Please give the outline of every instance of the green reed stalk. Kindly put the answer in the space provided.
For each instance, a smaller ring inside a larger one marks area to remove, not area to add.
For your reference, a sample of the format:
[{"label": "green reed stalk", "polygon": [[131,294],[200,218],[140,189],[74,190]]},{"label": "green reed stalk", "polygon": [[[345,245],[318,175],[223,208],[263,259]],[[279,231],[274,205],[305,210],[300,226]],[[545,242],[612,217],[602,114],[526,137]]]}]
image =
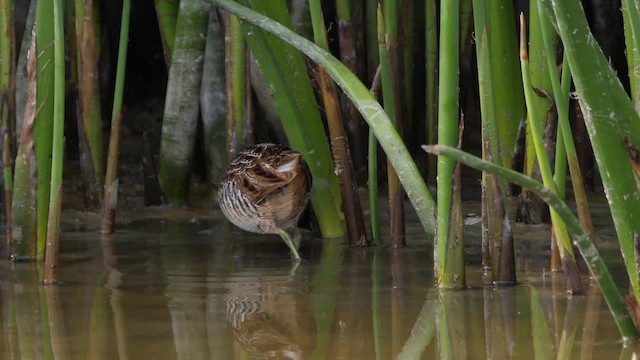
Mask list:
[{"label": "green reed stalk", "polygon": [[580,1],[567,0],[562,2],[542,2],[547,13],[551,17],[565,47],[565,53],[571,69],[589,135],[607,197],[634,297],[640,300],[640,283],[637,269],[634,240],[634,234],[640,234],[640,194],[637,189],[638,183],[636,179],[637,155],[640,144],[640,120],[634,106],[590,31]]},{"label": "green reed stalk", "polygon": [[96,31],[96,23],[99,19],[96,13],[97,9],[94,0],[76,0],[75,5],[75,22],[76,56],[78,87],[78,93],[80,101],[80,116],[78,124],[78,132],[80,148],[80,163],[89,207],[96,207],[103,193],[104,179],[104,163],[102,129],[102,123],[100,103],[98,67],[100,38]]},{"label": "green reed stalk", "polygon": [[[547,67],[554,95],[558,116],[558,127],[557,148],[565,150],[556,152],[556,162],[555,181],[560,196],[564,198],[566,183],[565,179],[566,165],[568,163],[573,190],[579,219],[583,227],[590,235],[592,241],[596,241],[583,180],[569,120],[569,93],[571,82],[571,72],[566,57],[563,63],[561,82],[558,78],[553,56],[547,56]],[[542,16],[539,16],[540,26],[542,30],[545,50],[546,54],[555,54],[555,45],[556,35],[549,19],[543,11],[541,2],[537,2],[536,6]]]},{"label": "green reed stalk", "polygon": [[399,11],[397,24],[398,38],[403,43],[399,48],[398,55],[401,62],[400,66],[401,74],[397,75],[400,85],[401,99],[400,103],[402,108],[400,113],[405,114],[406,121],[402,121],[410,128],[419,126],[420,119],[408,115],[414,113],[414,90],[416,67],[423,65],[416,61],[415,53],[416,47],[416,42],[419,38],[414,33],[417,29],[419,17],[419,7],[415,0],[400,0],[398,5]]},{"label": "green reed stalk", "polygon": [[[339,51],[342,62],[353,72],[361,78],[364,73],[364,59],[360,59],[361,54],[363,46],[359,45],[358,32],[363,31],[357,28],[358,14],[351,10],[355,8],[356,1],[350,0],[344,0],[335,2],[338,29]],[[364,165],[366,153],[365,150],[367,142],[364,133],[366,124],[362,121],[357,109],[348,99],[345,95],[340,97],[343,111],[344,127],[346,128],[352,150],[351,155],[355,168]],[[376,52],[375,47],[369,52]]]},{"label": "green reed stalk", "polygon": [[77,92],[78,86],[78,53],[77,46],[81,44],[78,43],[78,34],[76,34],[76,7],[79,2],[73,1],[64,1],[64,27],[71,30],[67,32],[65,40],[66,52],[71,55],[67,57],[68,64],[67,69],[70,71],[66,74],[67,80],[67,86],[73,91],[75,99],[72,99],[77,110],[79,99]]},{"label": "green reed stalk", "polygon": [[21,129],[25,114],[28,91],[28,76],[27,72],[28,52],[31,46],[32,39],[32,35],[34,27],[36,10],[36,2],[30,2],[28,12],[25,21],[25,26],[17,61],[16,72],[15,101],[16,106],[15,111],[15,117],[16,121],[15,126],[16,145],[19,143]]},{"label": "green reed stalk", "polygon": [[15,61],[14,9],[13,11],[14,4],[13,0],[0,0],[0,30],[1,34],[0,39],[0,116],[2,120],[3,134],[9,130],[7,127],[12,119],[14,109]]},{"label": "green reed stalk", "polygon": [[[345,1],[340,1],[335,3],[336,12],[336,16],[338,20],[338,31],[342,49],[346,50],[344,54],[341,52],[343,62],[348,65],[351,62],[355,62],[355,51],[353,47],[353,40],[351,27],[352,25],[351,20],[352,16],[351,11],[351,5],[352,1],[347,0]],[[311,9],[312,22],[313,21],[313,17],[316,10]]]},{"label": "green reed stalk", "polygon": [[124,91],[129,32],[131,0],[123,0],[122,11],[119,44],[113,102],[111,121],[111,127],[104,193],[102,212],[101,233],[106,234],[114,233],[115,219],[118,197],[118,189],[119,183],[117,175],[118,173],[120,130],[122,118],[122,108]]},{"label": "green reed stalk", "polygon": [[487,23],[491,57],[491,71],[495,92],[496,114],[498,121],[498,132],[500,139],[501,155],[504,166],[510,166],[518,127],[520,122],[525,116],[525,105],[519,65],[517,56],[517,33],[513,17],[514,11],[513,2],[509,1],[504,2],[494,1],[488,1],[488,19]]},{"label": "green reed stalk", "polygon": [[0,0],[0,118],[0,132],[2,147],[5,216],[7,228],[7,243],[10,238],[11,220],[12,216],[11,211],[13,192],[13,167],[12,160],[14,156],[15,132],[15,86],[16,78],[15,55],[14,8],[14,0]]},{"label": "green reed stalk", "polygon": [[[381,67],[383,100],[385,110],[392,121],[399,134],[403,137],[403,112],[401,99],[402,89],[400,82],[403,76],[401,66],[401,54],[398,41],[398,4],[396,0],[387,0],[383,1],[384,18],[380,6],[378,10],[378,34],[379,54]],[[387,166],[387,174],[391,238],[392,247],[406,247],[404,212],[404,191],[399,181],[398,175],[388,161]],[[385,76],[385,66],[388,69]],[[387,58],[386,62],[383,57]]]},{"label": "green reed stalk", "polygon": [[[372,129],[369,129],[368,144],[368,183],[369,203],[371,234],[375,245],[381,245],[380,227],[378,203],[378,196],[379,192],[378,185],[378,158],[377,154],[378,146],[378,142]],[[380,79],[381,75],[380,67],[379,65],[372,82],[370,92],[375,99],[379,98],[381,83]]]},{"label": "green reed stalk", "polygon": [[2,35],[0,37],[0,114],[2,118],[3,128],[9,121],[14,107],[13,100],[14,96],[15,66],[15,47],[14,24],[14,5],[13,0],[0,0],[0,30]]},{"label": "green reed stalk", "polygon": [[[572,82],[571,71],[566,56],[563,55],[563,59],[562,68],[564,69],[561,75],[560,89],[561,93],[561,100],[567,103],[567,108],[570,106],[570,91]],[[574,149],[572,157],[577,158],[577,153],[575,149],[575,144],[573,140],[573,136],[569,136],[569,153],[571,148]],[[576,179],[579,184],[573,184],[572,187],[582,187],[584,190],[584,181],[581,175],[580,179]],[[562,129],[566,128],[566,123],[569,117],[567,109],[567,119],[563,118],[559,119]],[[565,191],[566,183],[563,183],[561,189],[563,194]],[[578,163],[575,165],[578,172],[580,169],[578,160],[574,159]],[[574,196],[578,196],[579,188],[578,190],[574,189]],[[560,100],[555,102],[561,103],[560,106],[565,106]],[[570,167],[573,165],[569,162]],[[563,136],[563,142],[564,140],[564,134]]]},{"label": "green reed stalk", "polygon": [[[482,178],[482,218],[484,230],[482,236],[483,266],[492,268],[492,281],[498,284],[512,284],[516,283],[515,258],[513,240],[508,212],[508,186],[504,179],[496,178],[493,174],[483,173]],[[496,164],[502,164],[502,158],[500,150],[500,138],[498,134],[499,125],[495,113],[496,109],[494,96],[495,90],[492,77],[490,45],[487,33],[487,3],[482,0],[474,0],[473,4],[474,22],[476,38],[476,50],[482,126],[483,158]]]},{"label": "green reed stalk", "polygon": [[295,32],[303,36],[308,39],[311,39],[313,36],[313,30],[311,16],[309,8],[309,2],[306,0],[294,0],[290,2],[289,8],[291,15],[293,28]]},{"label": "green reed stalk", "polygon": [[[364,246],[368,245],[362,210],[353,173],[353,167],[349,150],[349,145],[343,121],[336,85],[329,77],[324,69],[320,68],[317,72],[317,76],[325,110],[334,162],[342,199],[342,210],[344,214],[347,229],[348,241],[351,246]],[[329,48],[320,0],[313,0],[309,2],[315,43],[327,51]]]},{"label": "green reed stalk", "polygon": [[[439,88],[438,143],[455,147],[458,137],[459,108],[458,104],[459,80],[459,0],[441,0],[441,8],[440,45]],[[454,255],[461,253],[454,250],[464,245],[462,243],[454,244],[449,243],[449,230],[452,196],[452,179],[455,163],[451,158],[439,157],[437,169],[438,174],[437,179],[438,194],[437,199],[437,247],[435,263],[438,287],[464,287],[464,259]]]},{"label": "green reed stalk", "polygon": [[230,120],[229,124],[228,133],[233,135],[227,140],[231,141],[230,149],[232,154],[234,155],[245,147],[243,143],[244,135],[244,124],[246,100],[246,91],[245,93],[247,79],[246,75],[247,73],[246,60],[247,56],[246,49],[246,43],[237,17],[230,15],[229,19],[230,27],[231,40],[230,49],[230,81],[231,93],[227,95],[230,103],[228,116]]},{"label": "green reed stalk", "polygon": [[380,225],[379,218],[378,199],[378,195],[377,162],[377,150],[378,142],[373,131],[370,128],[368,138],[368,176],[369,198],[369,208],[370,214],[371,234],[374,245],[380,245],[381,243]]},{"label": "green reed stalk", "polygon": [[37,76],[36,103],[36,114],[34,128],[37,177],[37,251],[33,254],[39,261],[44,259],[45,244],[47,235],[47,228],[50,192],[51,166],[51,158],[52,154],[54,105],[53,99],[54,89],[54,67],[50,65],[54,63],[53,16],[53,3],[45,1],[37,3],[35,28],[37,57],[36,62]]},{"label": "green reed stalk", "polygon": [[[438,31],[437,0],[427,0],[425,3],[425,68],[426,78],[425,83],[426,105],[426,135],[427,143],[433,144],[437,143],[438,103]],[[437,158],[430,156],[427,160],[427,181],[431,184],[435,184],[436,180],[437,166]]]},{"label": "green reed stalk", "polygon": [[459,11],[460,12],[459,19],[459,26],[460,30],[459,34],[460,38],[460,66],[462,71],[468,71],[468,69],[472,60],[470,53],[474,44],[472,40],[473,34],[471,28],[473,24],[473,0],[460,0]]},{"label": "green reed stalk", "polygon": [[54,104],[53,121],[53,144],[51,164],[51,184],[46,244],[44,278],[44,284],[51,284],[57,282],[57,270],[59,262],[59,249],[62,196],[62,181],[64,153],[64,129],[65,107],[65,58],[63,6],[63,0],[53,0],[54,38],[54,85],[53,100]]},{"label": "green reed stalk", "polygon": [[[378,33],[378,51],[380,63],[380,77],[383,102],[386,115],[391,119],[394,119],[396,114],[395,107],[397,102],[394,98],[394,90],[391,78],[391,71],[389,61],[390,61],[387,42],[388,35],[385,28],[386,26],[381,6],[378,6],[377,16],[378,22],[377,35]],[[399,226],[404,227],[404,224],[398,224],[394,222],[401,218],[394,216],[398,210],[398,202],[396,198],[398,190],[398,178],[389,161],[387,165],[388,189],[392,242],[395,246],[398,241],[395,230]]]},{"label": "green reed stalk", "polygon": [[594,280],[598,285],[620,331],[622,336],[627,339],[635,338],[638,334],[620,293],[614,281],[598,251],[590,240],[588,235],[570,209],[556,193],[539,182],[518,172],[505,168],[483,160],[475,156],[450,146],[440,145],[422,146],[427,153],[450,157],[480,171],[490,172],[508,181],[529,189],[551,206],[566,225],[569,232],[572,236],[574,243],[594,276]]},{"label": "green reed stalk", "polygon": [[34,147],[35,140],[34,127],[37,101],[36,96],[37,83],[36,78],[36,38],[32,37],[28,53],[26,66],[27,74],[27,95],[19,146],[15,162],[14,181],[14,198],[12,204],[12,214],[13,218],[10,241],[9,254],[12,260],[34,259],[36,255],[37,233],[37,172],[36,155]]},{"label": "green reed stalk", "polygon": [[[561,198],[565,199],[566,193],[567,152],[565,148],[563,139],[565,131],[563,126],[556,126],[554,165],[554,180],[558,194]],[[560,252],[557,241],[556,234],[552,232],[550,235],[550,245],[551,249],[550,260],[550,271],[556,271],[561,270],[561,266]],[[563,78],[567,77],[568,86],[570,86],[570,72],[568,68],[568,64],[562,64],[567,73],[563,70]],[[558,106],[554,91],[553,96],[556,114],[559,121],[568,121],[568,118],[561,120],[560,113],[557,109]],[[564,107],[568,107],[569,96],[567,88],[566,98],[559,100],[568,102]],[[557,77],[556,70],[549,70],[549,74],[554,77]],[[547,18],[543,14],[540,19]],[[569,116],[567,111],[563,116]],[[521,201],[524,197],[521,194]],[[589,226],[584,228],[591,229]],[[550,118],[546,121],[552,121]],[[583,182],[581,177],[580,183]],[[534,20],[530,19],[530,23]],[[527,195],[524,192],[522,194]]]},{"label": "green reed stalk", "polygon": [[6,245],[9,246],[11,237],[12,212],[13,184],[13,164],[11,156],[11,138],[7,131],[3,137],[3,150],[2,148],[3,158],[4,192],[5,196],[4,200],[5,212],[6,236]]},{"label": "green reed stalk", "polygon": [[632,102],[637,112],[640,113],[640,0],[622,0],[622,10],[624,25],[627,63],[629,76]]},{"label": "green reed stalk", "polygon": [[[542,28],[545,24],[540,23],[545,16],[540,16],[536,2],[532,0],[529,7],[529,36],[528,49],[532,86],[549,95],[547,96],[537,94],[532,98],[532,102],[536,109],[535,113],[538,117],[537,122],[541,124],[544,129],[547,125],[550,112],[556,110],[552,108],[553,96],[552,87],[549,73],[557,71],[555,51],[547,52],[544,41],[545,34]],[[526,223],[537,224],[543,222],[546,215],[547,206],[532,195],[524,188],[518,199],[518,214],[515,216]],[[532,121],[528,120],[526,124],[525,151],[523,168],[522,172],[526,175],[532,176],[536,161],[536,151],[531,127]],[[564,198],[564,184],[566,176],[566,157],[563,146],[556,146],[555,167],[554,176],[559,195]],[[552,271],[558,271],[562,268],[559,249],[557,243],[557,234],[553,233],[550,240],[551,244],[550,267]],[[555,144],[562,144],[562,139],[558,138]],[[532,113],[530,112],[526,115],[530,118]],[[556,124],[555,128],[561,129]],[[553,36],[550,32],[547,36]],[[561,135],[558,129],[557,135]],[[546,155],[552,156],[551,152]],[[561,186],[557,185],[562,182]]]},{"label": "green reed stalk", "polygon": [[208,181],[212,184],[218,185],[226,170],[230,161],[227,149],[227,119],[228,111],[227,103],[225,65],[226,67],[224,32],[223,19],[215,9],[210,12],[205,50],[205,56],[202,74],[202,82],[200,88],[200,105],[203,133],[203,145],[207,168]]},{"label": "green reed stalk", "polygon": [[[448,238],[447,243],[452,244],[448,249],[447,257],[456,261],[454,270],[458,272],[455,283],[466,285],[466,275],[464,270],[460,271],[459,269],[464,269],[465,264],[464,243],[464,218],[461,199],[462,186],[461,181],[461,165],[458,161],[455,165],[453,175],[451,200],[448,230]],[[461,119],[459,123],[457,144],[458,148],[462,148],[464,128],[464,119]]]},{"label": "green reed stalk", "polygon": [[[557,189],[555,184],[543,141],[543,137],[542,130],[543,126],[539,121],[537,109],[533,103],[533,89],[531,85],[530,73],[526,43],[527,45],[526,29],[523,15],[521,15],[521,28],[520,55],[522,76],[522,80],[524,87],[529,121],[538,162],[544,185],[557,194]],[[562,264],[564,269],[567,281],[567,291],[574,293],[578,293],[582,291],[582,287],[573,250],[566,227],[554,209],[550,209],[553,229],[559,247]]]},{"label": "green reed stalk", "polygon": [[166,199],[172,204],[182,204],[187,202],[189,192],[191,169],[199,109],[199,94],[210,5],[203,0],[185,0],[181,2],[176,27],[175,49],[172,58],[167,88],[161,138],[158,180]]},{"label": "green reed stalk", "polygon": [[[554,101],[558,117],[558,126],[556,136],[556,141],[554,175],[554,180],[556,184],[559,196],[564,199],[566,195],[566,179],[567,157],[567,150],[564,141],[564,126],[559,124],[565,121],[568,125],[569,117],[568,109],[570,97],[568,92],[571,82],[571,78],[569,66],[563,58],[561,80],[562,84],[558,84],[561,97],[556,97],[556,90],[554,86],[553,95]],[[573,148],[575,154],[575,146],[573,142],[573,134],[570,132]],[[549,75],[553,75],[557,78],[557,71],[551,72],[550,70]],[[565,107],[563,110],[557,110],[557,106]],[[582,177],[578,186],[583,186]],[[561,111],[565,117],[561,119]],[[565,103],[558,105],[559,102]],[[577,163],[577,157],[575,159]]]},{"label": "green reed stalk", "polygon": [[154,3],[163,47],[165,62],[169,69],[174,48],[176,32],[176,27],[179,5],[180,0],[154,0]]},{"label": "green reed stalk", "polygon": [[[314,183],[311,190],[311,201],[318,219],[322,237],[335,237],[342,236],[343,230],[340,218],[341,198],[334,166],[319,112],[303,58],[298,52],[274,36],[249,23],[241,21],[242,30],[265,79],[272,89],[272,95],[287,137],[292,148],[303,153],[314,179]],[[283,0],[272,2],[254,2],[253,7],[256,11],[269,15],[289,28],[293,25]]]},{"label": "green reed stalk", "polygon": [[379,65],[379,52],[371,49],[377,49],[378,45],[377,38],[377,12],[378,0],[366,0],[365,4],[366,36],[366,58],[367,74],[365,83],[372,83]]},{"label": "green reed stalk", "polygon": [[[246,7],[240,5],[231,0],[212,0],[215,4],[249,22],[271,33],[277,34],[278,38],[292,45],[318,64],[323,67],[355,104],[374,132],[383,149],[391,161],[398,174],[417,213],[426,234],[432,238],[435,228],[435,216],[433,200],[418,170],[402,140],[379,104],[360,80],[337,59],[327,52],[300,36],[292,32],[282,25]],[[268,68],[265,64],[263,71]]]},{"label": "green reed stalk", "polygon": [[490,45],[490,37],[488,36],[487,11],[488,6],[485,0],[473,0],[474,23],[476,36],[476,50],[477,54],[480,101],[480,105],[483,123],[483,129],[488,139],[489,155],[492,161],[497,164],[503,164],[500,149],[500,138],[498,134],[498,128],[499,124],[495,114],[496,109],[495,88],[493,84]]},{"label": "green reed stalk", "polygon": [[[384,24],[383,30],[384,29],[387,40],[387,46],[391,48],[398,45],[393,43],[398,41],[398,0],[384,0],[382,4],[382,10],[380,10],[380,4],[378,7],[378,22],[380,22],[380,13],[383,12],[384,16],[382,20]],[[378,32],[380,32],[380,25],[378,25]],[[378,40],[380,40],[380,35],[378,35]],[[394,76],[400,74],[394,73]]]},{"label": "green reed stalk", "polygon": [[[531,76],[532,86],[543,91],[549,95],[553,95],[551,81],[548,75],[550,70],[547,68],[553,63],[552,71],[557,71],[555,52],[548,53],[545,48],[544,37],[541,21],[544,16],[540,17],[536,2],[530,2],[528,51]],[[547,120],[547,113],[551,105],[550,99],[542,96],[534,96],[532,100],[536,110],[538,117],[537,121],[544,125]],[[531,174],[536,159],[535,150],[531,136],[531,130],[527,128],[527,144],[526,164],[523,172],[527,175]],[[530,121],[526,124],[529,127],[531,123]]]}]

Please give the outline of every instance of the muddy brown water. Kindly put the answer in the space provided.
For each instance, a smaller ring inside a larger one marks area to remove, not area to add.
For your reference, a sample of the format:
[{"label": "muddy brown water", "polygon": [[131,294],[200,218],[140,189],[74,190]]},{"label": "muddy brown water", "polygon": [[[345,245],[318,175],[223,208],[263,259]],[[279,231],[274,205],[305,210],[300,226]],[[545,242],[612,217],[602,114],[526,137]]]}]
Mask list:
[{"label": "muddy brown water", "polygon": [[[286,245],[277,237],[248,234],[232,227],[215,212],[200,216],[185,214],[169,220],[160,215],[137,220],[120,217],[121,224],[114,235],[101,236],[92,228],[83,229],[84,217],[68,223],[63,233],[62,261],[58,286],[41,286],[42,268],[35,264],[0,261],[0,358],[5,359],[430,359],[438,358],[481,359],[573,358],[582,359],[635,358],[639,352],[635,344],[625,347],[603,299],[592,286],[583,296],[566,296],[562,275],[548,272],[548,226],[515,225],[519,286],[497,289],[486,283],[480,265],[480,224],[473,222],[477,204],[466,205],[467,281],[469,288],[464,291],[437,291],[433,286],[433,247],[426,241],[417,221],[412,220],[408,227],[409,248],[396,250],[386,247],[346,248],[342,239],[316,239],[306,232],[300,251],[303,261],[297,264],[291,260]],[[605,209],[595,214],[601,250],[621,288],[626,288],[624,271]]]}]

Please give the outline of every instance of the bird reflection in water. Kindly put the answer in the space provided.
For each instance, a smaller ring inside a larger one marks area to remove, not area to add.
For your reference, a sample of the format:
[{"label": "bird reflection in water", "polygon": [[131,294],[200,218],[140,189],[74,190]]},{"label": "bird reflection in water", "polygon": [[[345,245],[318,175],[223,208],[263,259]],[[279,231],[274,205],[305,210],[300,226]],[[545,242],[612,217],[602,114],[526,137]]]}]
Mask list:
[{"label": "bird reflection in water", "polygon": [[228,285],[228,292],[226,302],[227,320],[233,329],[236,338],[243,350],[249,353],[253,359],[304,359],[308,357],[315,347],[316,335],[316,325],[312,306],[309,300],[308,289],[300,289],[305,282],[293,280],[296,266],[288,273],[274,271],[270,274],[263,269],[244,270],[232,276]]}]

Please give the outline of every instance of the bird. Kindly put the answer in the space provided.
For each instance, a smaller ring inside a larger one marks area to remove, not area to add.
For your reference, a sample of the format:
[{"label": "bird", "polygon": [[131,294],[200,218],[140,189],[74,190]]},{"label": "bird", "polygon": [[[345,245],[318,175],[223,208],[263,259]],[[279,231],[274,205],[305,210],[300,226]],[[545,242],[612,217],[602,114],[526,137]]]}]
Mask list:
[{"label": "bird", "polygon": [[300,260],[298,249],[300,235],[297,226],[298,219],[308,203],[312,180],[310,171],[300,152],[295,151],[282,144],[262,143],[250,147],[240,152],[236,158],[232,160],[226,173],[223,177],[218,192],[220,208],[227,219],[236,226],[246,231],[263,234],[278,234],[289,247],[294,258]]}]

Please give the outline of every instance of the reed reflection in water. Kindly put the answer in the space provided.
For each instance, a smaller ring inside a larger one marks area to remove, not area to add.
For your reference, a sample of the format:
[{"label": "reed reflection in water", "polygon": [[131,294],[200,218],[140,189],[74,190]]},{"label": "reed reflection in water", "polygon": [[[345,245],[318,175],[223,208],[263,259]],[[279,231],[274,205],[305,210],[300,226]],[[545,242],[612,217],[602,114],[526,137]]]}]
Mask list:
[{"label": "reed reflection in water", "polygon": [[[483,285],[479,254],[472,243],[469,253],[469,289],[462,291],[438,291],[432,287],[431,247],[416,241],[406,249],[374,248],[345,248],[341,239],[318,241],[306,236],[300,250],[304,260],[297,265],[289,257],[286,246],[278,239],[244,233],[211,221],[179,221],[162,223],[133,223],[125,231],[105,238],[93,233],[65,233],[59,286],[41,286],[42,269],[36,264],[0,262],[0,358],[5,359],[396,359],[572,358],[589,359],[637,357],[637,347],[622,348],[614,322],[594,287],[584,296],[567,297],[563,290],[561,274],[543,276],[533,271],[546,265],[531,255],[519,275],[522,285],[499,289]],[[540,254],[539,259],[546,259],[546,243],[531,241],[517,250]]]}]

